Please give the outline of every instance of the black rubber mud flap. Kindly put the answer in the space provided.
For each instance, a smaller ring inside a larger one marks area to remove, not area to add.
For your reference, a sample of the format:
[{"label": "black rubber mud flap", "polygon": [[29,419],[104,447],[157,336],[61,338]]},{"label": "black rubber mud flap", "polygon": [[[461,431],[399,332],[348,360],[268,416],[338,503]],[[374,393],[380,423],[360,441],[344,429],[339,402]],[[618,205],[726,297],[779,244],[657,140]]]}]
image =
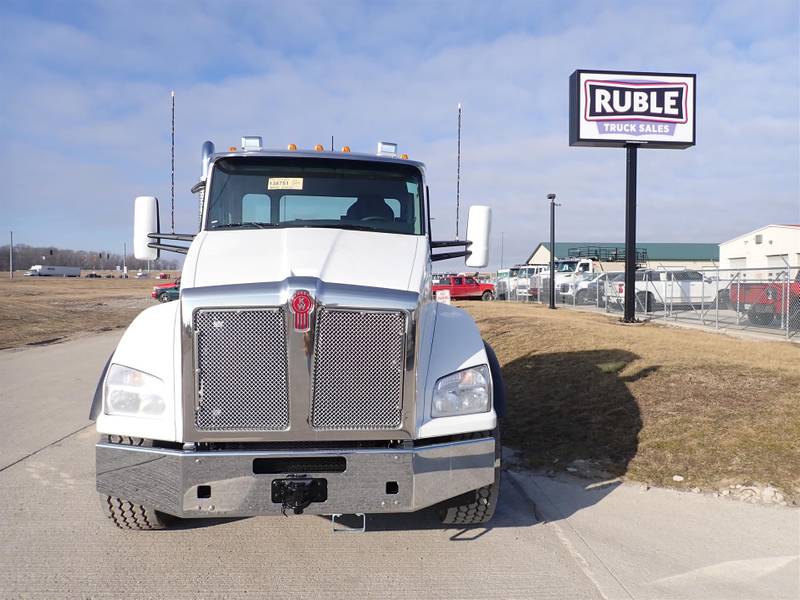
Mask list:
[{"label": "black rubber mud flap", "polygon": [[102,409],[102,405],[103,383],[113,355],[113,353],[109,357],[100,375],[94,396],[92,402],[89,415],[90,421],[95,421],[97,417]]},{"label": "black rubber mud flap", "polygon": [[494,386],[493,392],[494,408],[499,418],[505,417],[506,403],[506,392],[499,362],[494,351],[490,345],[484,339],[484,346],[488,358],[490,370]]}]

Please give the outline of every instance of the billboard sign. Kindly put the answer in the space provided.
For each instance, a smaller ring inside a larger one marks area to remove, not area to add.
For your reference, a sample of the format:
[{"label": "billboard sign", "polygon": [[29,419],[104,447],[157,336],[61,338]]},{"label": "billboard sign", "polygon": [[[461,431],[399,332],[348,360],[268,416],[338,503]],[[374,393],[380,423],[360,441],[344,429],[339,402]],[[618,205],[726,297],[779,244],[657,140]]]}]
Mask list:
[{"label": "billboard sign", "polygon": [[627,144],[637,144],[644,148],[686,148],[695,144],[695,106],[696,90],[694,74],[576,70],[570,77],[570,146],[623,147]]}]

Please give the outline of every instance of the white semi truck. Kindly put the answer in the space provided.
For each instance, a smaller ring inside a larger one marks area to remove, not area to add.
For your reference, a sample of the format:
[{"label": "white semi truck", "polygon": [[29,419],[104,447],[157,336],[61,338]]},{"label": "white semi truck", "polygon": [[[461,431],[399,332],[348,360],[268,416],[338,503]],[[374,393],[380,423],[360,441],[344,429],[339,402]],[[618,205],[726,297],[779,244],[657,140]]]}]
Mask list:
[{"label": "white semi truck", "polygon": [[363,514],[415,511],[434,506],[443,523],[480,523],[490,520],[498,502],[500,463],[500,418],[504,409],[503,381],[497,360],[466,311],[434,301],[431,293],[432,261],[462,256],[470,267],[483,268],[488,262],[490,208],[476,205],[469,210],[467,241],[432,241],[425,166],[396,153],[396,145],[381,143],[377,155],[326,151],[264,150],[259,137],[246,137],[241,147],[217,154],[211,142],[204,143],[201,181],[192,189],[201,196],[201,228],[197,234],[161,234],[155,197],[138,197],[135,202],[134,245],[136,258],[153,261],[161,250],[185,251],[180,300],[146,309],[131,323],[105,367],[90,412],[101,438],[96,447],[96,487],[106,514],[119,528],[160,530],[178,519],[309,513],[333,515]]},{"label": "white semi truck", "polygon": [[33,265],[23,274],[27,276],[38,276],[43,277],[47,276],[56,277],[80,277],[81,267],[52,266],[48,265]]}]

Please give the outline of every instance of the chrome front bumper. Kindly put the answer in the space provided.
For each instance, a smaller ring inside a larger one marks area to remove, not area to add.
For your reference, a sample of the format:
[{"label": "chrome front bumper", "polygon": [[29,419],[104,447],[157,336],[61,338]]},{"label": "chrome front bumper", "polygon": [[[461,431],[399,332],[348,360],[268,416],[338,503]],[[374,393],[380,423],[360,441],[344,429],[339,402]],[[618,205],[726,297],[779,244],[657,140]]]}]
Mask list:
[{"label": "chrome front bumper", "polygon": [[[415,511],[492,483],[494,479],[495,443],[492,437],[401,449],[369,449],[242,451],[183,451],[100,443],[96,445],[96,480],[98,492],[147,506],[180,517],[280,515],[282,506],[271,500],[271,481],[305,474],[291,473],[262,475],[254,473],[254,460],[261,458],[344,458],[347,466],[343,472],[313,473],[309,477],[327,479],[327,502],[313,503],[303,512],[313,514],[407,512]],[[199,493],[198,486],[208,486]]]}]

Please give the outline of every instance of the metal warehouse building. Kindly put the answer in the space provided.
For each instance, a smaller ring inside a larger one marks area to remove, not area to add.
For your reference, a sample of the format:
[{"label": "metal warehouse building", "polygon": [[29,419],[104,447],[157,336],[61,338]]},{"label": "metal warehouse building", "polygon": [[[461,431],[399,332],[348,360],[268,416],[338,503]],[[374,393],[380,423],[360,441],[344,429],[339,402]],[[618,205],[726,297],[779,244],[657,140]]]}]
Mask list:
[{"label": "metal warehouse building", "polygon": [[[720,245],[712,243],[637,243],[636,248],[640,265],[649,268],[677,269],[682,268],[713,268],[719,265]],[[576,242],[556,242],[555,247],[555,259],[564,259],[573,256],[593,256],[608,264],[604,270],[623,270],[620,261],[624,261],[624,243]],[[544,265],[550,263],[550,243],[540,242],[528,258],[527,264]]]},{"label": "metal warehouse building", "polygon": [[779,225],[771,224],[760,228],[720,244],[719,248],[721,267],[731,269],[749,269],[753,268],[764,269],[762,276],[772,277],[785,268],[787,263],[793,267],[800,266],[800,224]]}]

